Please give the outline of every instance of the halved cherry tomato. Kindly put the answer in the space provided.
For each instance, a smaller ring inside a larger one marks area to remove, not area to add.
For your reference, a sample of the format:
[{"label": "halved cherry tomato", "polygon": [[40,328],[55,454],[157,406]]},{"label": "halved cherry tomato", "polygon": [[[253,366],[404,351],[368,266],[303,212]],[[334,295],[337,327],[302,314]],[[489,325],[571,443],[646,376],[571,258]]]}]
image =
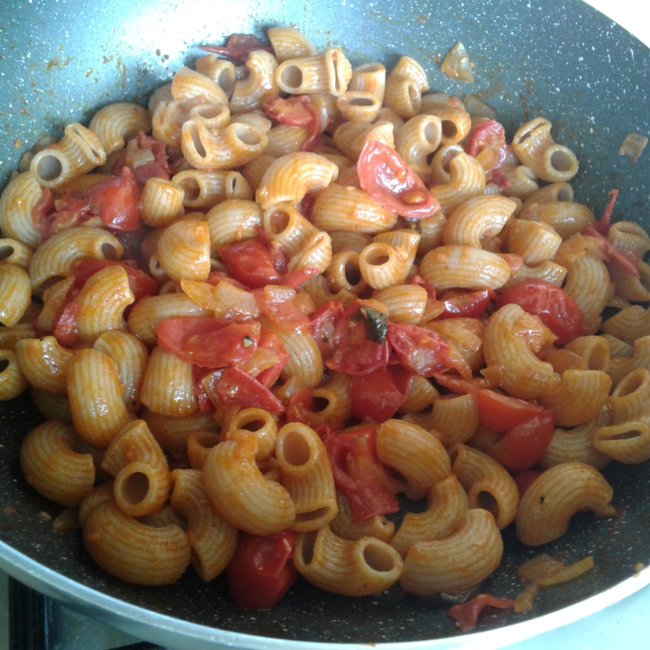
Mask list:
[{"label": "halved cherry tomato", "polygon": [[485,607],[492,607],[502,609],[508,609],[513,608],[515,604],[514,600],[496,597],[489,594],[479,594],[470,600],[461,604],[454,605],[449,609],[448,614],[455,622],[461,632],[465,632],[475,628],[479,617]]},{"label": "halved cherry tomato", "polygon": [[264,111],[269,118],[280,124],[304,128],[308,131],[308,137],[301,145],[301,150],[310,150],[321,131],[321,118],[319,109],[315,106],[308,94],[286,98],[275,96],[266,100],[263,105]]},{"label": "halved cherry tomato", "polygon": [[146,296],[151,296],[158,293],[159,287],[155,280],[142,270],[138,268],[135,262],[131,260],[123,260],[119,262],[110,260],[103,260],[92,258],[86,258],[76,263],[72,270],[72,274],[75,279],[73,287],[77,288],[81,288],[89,278],[97,272],[107,267],[117,265],[122,266],[127,274],[130,288],[133,293],[136,302]]},{"label": "halved cherry tomato", "polygon": [[439,203],[427,188],[423,181],[406,163],[394,149],[378,141],[368,141],[363,148],[357,162],[357,171],[361,188],[369,194],[384,208],[402,217],[419,219],[431,217],[439,208]]},{"label": "halved cherry tomato", "polygon": [[110,228],[119,230],[132,231],[137,230],[140,226],[140,210],[139,205],[140,193],[136,179],[130,168],[125,166],[121,171],[119,176],[110,179],[96,185],[89,192],[88,199],[89,205],[97,207],[99,216],[103,223]]},{"label": "halved cherry tomato", "polygon": [[449,348],[442,338],[435,332],[415,325],[394,323],[389,321],[387,338],[393,351],[403,367],[418,375],[431,378],[435,373],[454,368],[449,354]]},{"label": "halved cherry tomato", "polygon": [[501,433],[505,433],[545,411],[543,407],[524,400],[504,395],[493,390],[483,389],[475,392],[479,414],[480,423],[489,430]]},{"label": "halved cherry tomato", "polygon": [[392,487],[392,481],[378,458],[376,450],[376,431],[374,427],[362,427],[362,428],[330,434],[324,442],[331,463],[336,486],[346,497],[350,506],[352,520],[357,523],[367,521],[376,515],[385,515],[399,511],[399,504]]},{"label": "halved cherry tomato", "polygon": [[231,367],[211,373],[205,378],[203,384],[210,399],[214,405],[231,405],[245,407],[258,407],[277,415],[285,410],[281,401],[263,384],[258,380],[237,367]]},{"label": "halved cherry tomato", "polygon": [[411,374],[399,366],[393,366],[388,368],[378,369],[363,375],[355,375],[351,376],[350,398],[352,415],[360,420],[380,423],[391,418],[405,402]]},{"label": "halved cherry tomato", "polygon": [[495,292],[491,290],[480,290],[460,293],[451,297],[439,300],[443,307],[443,311],[437,318],[441,319],[462,317],[477,318],[484,314],[496,296]]},{"label": "halved cherry tomato", "polygon": [[188,363],[211,369],[241,364],[250,359],[255,351],[259,341],[261,328],[259,322],[235,323],[212,317],[180,317],[163,320],[156,328],[157,343],[161,348]]},{"label": "halved cherry tomato", "polygon": [[251,609],[269,609],[278,603],[289,589],[297,577],[297,572],[291,560],[293,556],[297,533],[286,531],[278,534],[266,536],[257,536],[244,532],[240,532],[235,552],[226,570],[230,595],[238,606]]},{"label": "halved cherry tomato", "polygon": [[580,308],[571,297],[559,287],[539,279],[530,279],[522,282],[506,290],[494,305],[498,308],[510,303],[518,304],[526,311],[539,317],[542,321],[557,337],[557,344],[565,345],[585,332],[583,324],[584,316]]},{"label": "halved cherry tomato", "polygon": [[253,288],[261,288],[268,284],[277,284],[281,282],[282,276],[275,266],[269,249],[258,237],[244,241],[238,242],[222,247],[219,251],[222,260],[233,277],[248,287]]},{"label": "halved cherry tomato", "polygon": [[531,469],[540,463],[549,445],[555,430],[555,416],[554,411],[545,408],[541,413],[516,426],[505,434],[500,440],[487,450],[487,453],[495,459],[508,470],[513,472]]},{"label": "halved cherry tomato", "polygon": [[202,50],[215,53],[233,60],[239,63],[244,63],[251,52],[257,50],[264,50],[272,53],[271,47],[251,34],[232,34],[229,38],[225,46],[219,46],[207,45],[199,46]]}]

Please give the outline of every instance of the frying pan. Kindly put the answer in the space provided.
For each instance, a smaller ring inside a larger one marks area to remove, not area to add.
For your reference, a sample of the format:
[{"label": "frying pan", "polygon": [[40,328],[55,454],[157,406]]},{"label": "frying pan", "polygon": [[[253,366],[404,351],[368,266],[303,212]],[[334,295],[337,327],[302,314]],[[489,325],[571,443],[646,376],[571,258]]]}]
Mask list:
[{"label": "frying pan", "polygon": [[[573,184],[578,198],[599,214],[612,187],[621,189],[616,214],[648,225],[649,154],[634,164],[617,151],[627,133],[650,134],[650,51],[626,32],[581,2],[531,2],[500,0],[454,2],[425,0],[402,3],[385,0],[292,0],[223,2],[156,0],[114,0],[108,4],[89,0],[29,1],[5,0],[0,18],[0,187],[24,151],[46,135],[60,136],[66,122],[85,121],[102,105],[120,99],[143,102],[152,89],[170,79],[175,69],[199,55],[197,43],[222,43],[231,32],[261,33],[272,25],[296,25],[319,47],[341,46],[354,63],[379,59],[390,67],[402,53],[418,59],[427,69],[432,90],[456,94],[475,93],[497,110],[510,136],[520,122],[541,114],[553,121],[555,138],[575,150],[582,168]],[[205,586],[189,571],[179,584],[166,588],[140,588],[116,582],[90,562],[76,533],[52,534],[49,518],[58,511],[26,486],[18,466],[19,445],[23,434],[40,421],[26,397],[0,406],[0,568],[31,586],[128,633],[171,647],[297,648],[321,644],[385,644],[385,648],[449,647],[470,641],[487,648],[510,643],[591,613],[650,583],[647,570],[632,578],[635,563],[650,563],[650,477],[647,464],[634,467],[613,466],[604,473],[615,489],[616,517],[597,521],[589,514],[575,516],[569,535],[541,549],[525,549],[507,529],[505,563],[482,587],[492,594],[515,597],[521,587],[513,576],[517,566],[542,550],[571,562],[593,554],[596,569],[565,586],[543,590],[532,613],[495,612],[484,616],[474,634],[461,636],[442,608],[394,589],[374,598],[344,599],[318,591],[301,581],[273,611],[242,611],[231,605],[223,579]],[[466,85],[450,81],[439,72],[439,62],[457,40],[464,42],[475,65],[475,84]]]}]

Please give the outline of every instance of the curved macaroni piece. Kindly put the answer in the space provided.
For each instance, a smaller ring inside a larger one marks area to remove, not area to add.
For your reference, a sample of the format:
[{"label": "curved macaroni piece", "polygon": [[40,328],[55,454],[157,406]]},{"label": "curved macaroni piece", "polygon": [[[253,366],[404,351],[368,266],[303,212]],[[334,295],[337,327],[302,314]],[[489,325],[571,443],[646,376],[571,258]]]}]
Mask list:
[{"label": "curved macaroni piece", "polygon": [[337,126],[333,134],[333,139],[336,146],[344,155],[352,160],[356,160],[366,144],[371,141],[377,141],[383,143],[394,149],[395,142],[394,137],[394,126],[391,122],[385,121],[368,122],[366,121],[346,121]]},{"label": "curved macaroni piece", "polygon": [[108,231],[102,228],[86,226],[79,226],[62,230],[48,238],[35,252],[29,266],[29,272],[33,290],[38,293],[46,283],[69,274],[75,263],[81,259],[91,257],[97,259],[121,259],[123,252],[123,246],[116,237]]},{"label": "curved macaroni piece", "polygon": [[546,182],[568,181],[577,173],[579,165],[575,155],[568,147],[554,143],[550,132],[552,127],[551,122],[544,118],[538,117],[520,126],[513,137],[512,144],[514,152],[520,161],[531,169],[537,177]]},{"label": "curved macaroni piece", "polygon": [[519,492],[516,484],[504,467],[490,456],[478,450],[460,443],[451,450],[453,460],[452,471],[457,477],[467,492],[470,508],[483,508],[492,514],[498,527],[502,529],[509,525],[515,519],[519,502]]},{"label": "curved macaroni piece", "polygon": [[201,579],[206,582],[211,581],[223,572],[234,554],[238,537],[238,531],[215,512],[205,492],[203,485],[202,473],[195,469],[176,469],[171,474],[173,487],[170,500],[173,510],[181,515],[186,522],[185,534],[192,550],[191,561]]},{"label": "curved macaroni piece", "polygon": [[442,146],[452,146],[464,140],[469,133],[472,127],[472,119],[468,111],[459,106],[442,105],[432,106],[427,109],[426,114],[434,115],[440,119],[441,123],[441,142]]},{"label": "curved macaroni piece", "polygon": [[272,27],[267,30],[267,36],[278,62],[282,62],[291,59],[306,57],[312,56],[316,54],[316,50],[306,36],[296,29],[287,27]]},{"label": "curved macaroni piece", "polygon": [[215,207],[225,200],[238,199],[248,200],[252,199],[253,193],[251,186],[241,173],[228,170],[216,170],[188,169],[175,174],[171,181],[184,189],[184,205],[189,208],[203,209]]},{"label": "curved macaroni piece", "polygon": [[39,494],[60,505],[69,506],[78,505],[92,490],[95,479],[95,468],[92,455],[76,451],[73,431],[62,423],[49,420],[29,432],[22,442],[20,454],[21,467],[26,480]]},{"label": "curved macaroni piece", "polygon": [[186,442],[186,449],[189,466],[193,469],[202,470],[209,451],[223,439],[219,434],[208,432],[196,432],[189,435]]},{"label": "curved macaroni piece", "polygon": [[593,444],[595,450],[619,462],[627,464],[641,464],[650,458],[650,418],[646,417],[635,420],[629,420],[622,423],[601,427],[594,431]]},{"label": "curved macaroni piece", "polygon": [[28,387],[28,383],[18,365],[15,352],[11,350],[4,349],[0,349],[0,401],[6,401],[14,399],[23,393]]},{"label": "curved macaroni piece", "polygon": [[24,269],[28,268],[33,252],[31,248],[19,240],[8,237],[0,237],[0,262],[18,266]]},{"label": "curved macaroni piece", "polygon": [[261,223],[264,233],[269,241],[281,247],[282,251],[286,253],[288,257],[292,257],[304,249],[310,239],[320,231],[291,204],[277,204],[263,212]]},{"label": "curved macaroni piece", "polygon": [[396,248],[386,243],[378,241],[374,241],[363,249],[359,256],[359,267],[361,276],[367,285],[376,290],[384,289],[396,284],[401,284],[406,280],[412,265],[409,261],[410,254],[402,248]]},{"label": "curved macaroni piece", "polygon": [[129,421],[131,417],[125,407],[116,367],[112,359],[101,351],[88,348],[76,350],[68,365],[67,378],[67,392],[70,403],[70,408],[75,429],[82,440],[93,446],[100,448],[107,448],[113,439]]},{"label": "curved macaroni piece", "polygon": [[259,462],[268,458],[274,453],[278,430],[277,423],[274,417],[266,410],[256,407],[249,407],[240,409],[233,413],[224,424],[223,429],[226,433],[227,438],[227,432],[243,430],[251,432],[258,440],[258,450],[255,458]]},{"label": "curved macaroni piece", "polygon": [[218,251],[221,247],[256,236],[262,224],[262,210],[254,200],[233,198],[222,201],[211,208],[206,217],[209,232],[210,248],[214,251]]},{"label": "curved macaroni piece", "polygon": [[133,517],[140,517],[152,514],[161,509],[168,499],[171,486],[170,472],[165,455],[144,420],[139,419],[129,423],[111,442],[101,461],[101,469],[114,477],[113,491],[115,502],[122,511]]},{"label": "curved macaroni piece", "polygon": [[[512,396],[524,399],[535,399],[554,392],[562,381],[550,363],[540,360],[535,353],[537,345],[554,340],[554,336],[538,318],[527,313],[518,304],[508,304],[493,313],[488,320],[484,337],[484,354],[488,368],[494,369],[498,376],[498,383]],[[507,367],[507,373],[499,370]]]},{"label": "curved macaroni piece", "polygon": [[377,454],[382,463],[396,470],[405,482],[404,490],[407,497],[414,500],[422,499],[432,486],[449,475],[451,471],[450,459],[442,443],[433,435],[423,428],[415,424],[396,419],[388,419],[378,427],[376,444]]},{"label": "curved macaroni piece", "polygon": [[374,93],[361,90],[349,90],[337,99],[337,107],[344,119],[350,121],[371,122],[376,119],[381,108],[381,101]]},{"label": "curved macaroni piece", "polygon": [[309,135],[308,130],[304,127],[280,124],[273,126],[267,133],[268,143],[264,154],[274,157],[279,157],[286,154],[302,150],[307,142]]},{"label": "curved macaroni piece", "polygon": [[563,288],[566,293],[572,298],[580,308],[584,317],[584,327],[587,332],[596,332],[599,328],[602,320],[601,314],[613,294],[613,288],[609,273],[604,263],[597,257],[593,255],[584,255],[567,265],[567,278]]},{"label": "curved macaroni piece", "polygon": [[228,99],[232,96],[237,77],[236,67],[231,61],[221,58],[211,53],[198,58],[195,62],[194,67],[196,71],[206,76],[210,79],[222,89]]},{"label": "curved macaroni piece", "polygon": [[341,595],[357,597],[380,594],[399,580],[403,564],[399,553],[384,541],[371,537],[363,537],[357,540],[346,540],[339,537],[332,532],[328,525],[319,530],[302,533],[298,536],[294,556],[294,564],[299,573],[310,583],[324,590]]},{"label": "curved macaroni piece", "polygon": [[308,192],[316,192],[323,189],[335,180],[338,175],[338,167],[332,162],[317,154],[309,152],[293,152],[277,159],[266,169],[256,193],[256,199],[263,211],[278,203],[298,204]]},{"label": "curved macaroni piece", "polygon": [[267,478],[262,474],[255,461],[258,450],[258,439],[248,432],[243,432],[234,438],[221,442],[210,450],[202,471],[205,490],[212,504],[224,519],[237,528],[256,535],[270,535],[290,528],[294,523],[296,515],[295,507],[290,495],[279,482]]},{"label": "curved macaroni piece", "polygon": [[183,279],[198,281],[206,281],[210,272],[210,235],[208,222],[204,219],[194,218],[186,218],[171,224],[164,229],[158,241],[157,250],[158,261],[166,273],[172,280],[179,282]]},{"label": "curved macaroni piece", "polygon": [[[30,391],[30,396],[37,410],[48,420],[56,420],[66,424],[72,424],[72,417],[68,397],[59,395],[38,389],[32,388]],[[0,374],[0,383],[2,378],[2,374]],[[0,351],[0,359],[3,355]]]},{"label": "curved macaroni piece", "polygon": [[283,344],[285,351],[289,355],[289,360],[283,372],[283,377],[297,377],[304,384],[310,387],[315,387],[319,385],[323,377],[324,371],[324,364],[320,350],[313,338],[309,333],[298,330],[288,330],[278,327],[272,329]]},{"label": "curved macaroni piece", "polygon": [[74,177],[79,176],[88,172],[95,167],[102,165],[106,162],[106,153],[98,136],[91,130],[78,123],[67,124],[64,130],[64,136],[60,141],[41,150],[34,155],[30,163],[30,170],[40,185],[49,188],[57,187]]},{"label": "curved macaroni piece", "polygon": [[151,117],[147,110],[136,104],[125,102],[117,102],[105,106],[97,111],[93,116],[89,124],[89,129],[96,134],[107,155],[125,147],[127,141],[141,132],[148,133],[151,129]]},{"label": "curved macaroni piece", "polygon": [[176,71],[173,77],[170,89],[171,95],[174,100],[181,100],[196,99],[198,103],[207,103],[228,105],[228,99],[223,89],[213,80],[200,72],[184,66]]},{"label": "curved macaroni piece", "polygon": [[275,74],[276,82],[281,91],[294,95],[322,93],[328,93],[337,97],[346,92],[352,76],[352,66],[343,52],[337,48],[328,48],[322,53],[314,56],[294,58],[283,61],[277,68]]},{"label": "curved macaroni piece", "polygon": [[443,241],[445,245],[466,245],[481,249],[486,241],[499,235],[509,222],[517,206],[513,200],[499,195],[470,198],[458,205],[448,217],[443,232]]},{"label": "curved macaroni piece", "polygon": [[11,327],[4,327],[0,328],[0,349],[12,350],[13,351],[20,340],[32,338],[36,338],[36,332],[32,323],[23,322]]},{"label": "curved macaroni piece", "polygon": [[401,588],[406,592],[421,596],[433,596],[442,593],[459,593],[475,588],[497,568],[503,555],[503,543],[500,532],[491,514],[484,509],[471,509],[466,512],[462,525],[449,536],[438,540],[421,541],[411,546],[404,561],[404,567],[400,582]]},{"label": "curved macaroni piece", "polygon": [[314,273],[321,274],[330,266],[332,255],[331,239],[328,233],[320,231],[312,234],[304,244],[303,248],[291,257],[288,264],[288,272],[308,271]]},{"label": "curved macaroni piece", "polygon": [[565,534],[572,516],[579,511],[592,511],[599,517],[612,516],[616,511],[610,503],[613,495],[612,488],[598,471],[589,465],[577,462],[569,462],[557,465],[543,472],[528,488],[521,498],[516,523],[518,539],[525,545],[534,546],[545,544],[558,538]]},{"label": "curved macaroni piece", "polygon": [[38,246],[42,240],[42,235],[33,216],[34,212],[42,205],[46,205],[50,195],[48,191],[40,185],[37,176],[30,171],[19,174],[10,180],[0,195],[0,230],[5,237],[10,237],[32,248]]},{"label": "curved macaroni piece", "polygon": [[142,221],[147,225],[153,227],[163,227],[169,224],[182,215],[185,196],[185,191],[182,185],[159,178],[149,178],[145,183],[140,200],[140,206]]},{"label": "curved macaroni piece", "polygon": [[532,196],[527,199],[518,215],[518,219],[544,223],[553,228],[563,239],[567,239],[573,235],[582,232],[595,221],[594,215],[586,205],[568,201],[533,201]]},{"label": "curved macaroni piece", "polygon": [[[163,415],[176,416],[188,415],[194,412],[198,407],[197,399],[193,389],[192,368],[190,364],[163,350],[159,347],[155,347],[150,354],[142,381],[140,395],[141,402],[150,410]],[[165,390],[161,391],[160,386],[165,386]]]},{"label": "curved macaroni piece", "polygon": [[419,323],[424,314],[427,302],[428,295],[424,287],[413,284],[397,284],[374,293],[373,298],[384,304],[388,310],[388,316],[391,321],[398,323],[408,323],[415,324]]},{"label": "curved macaroni piece", "polygon": [[149,526],[123,513],[113,500],[109,500],[99,504],[89,513],[83,528],[83,538],[86,548],[93,559],[107,573],[127,582],[134,584],[151,586],[173,584],[181,577],[190,562],[191,550],[185,534],[179,526],[172,524],[163,527]]},{"label": "curved macaroni piece", "polygon": [[[440,394],[428,379],[417,375],[413,375],[409,383],[405,402],[397,411],[401,414],[416,413],[430,407]],[[438,432],[431,431],[433,434],[439,437]]]},{"label": "curved macaroni piece", "polygon": [[31,284],[29,274],[20,266],[4,262],[0,264],[0,325],[7,327],[14,326],[20,322],[31,303]]},{"label": "curved macaroni piece", "polygon": [[376,515],[366,521],[357,523],[353,521],[350,506],[346,497],[337,491],[336,496],[338,512],[336,516],[330,523],[330,530],[338,537],[349,540],[356,540],[366,537],[372,537],[389,543],[395,532],[395,524],[384,516]]},{"label": "curved macaroni piece", "polygon": [[547,261],[535,266],[530,266],[523,264],[513,272],[509,280],[504,286],[505,289],[529,279],[539,279],[555,285],[561,287],[565,280],[567,273],[566,268],[552,261]]},{"label": "curved macaroni piece", "polygon": [[25,378],[31,386],[41,390],[61,395],[67,395],[66,373],[70,362],[73,356],[73,351],[62,346],[58,342],[53,336],[46,336],[42,338],[28,338],[20,340],[16,344],[15,351],[17,364]]},{"label": "curved macaroni piece", "polygon": [[384,105],[397,113],[401,118],[406,119],[412,118],[419,112],[423,93],[429,90],[427,75],[423,67],[415,60],[407,56],[402,56],[388,74],[384,94]]},{"label": "curved macaroni piece", "polygon": [[332,470],[325,446],[316,432],[306,425],[299,422],[291,422],[286,424],[278,431],[275,451],[282,484],[293,501],[295,509],[295,520],[290,529],[301,532],[317,530],[328,524],[336,516],[337,508]]},{"label": "curved macaroni piece", "polygon": [[249,53],[244,65],[246,72],[245,77],[236,81],[229,105],[233,113],[242,113],[262,108],[263,102],[269,97],[278,94],[278,87],[275,80],[278,62],[272,54],[264,50],[256,50]]},{"label": "curved macaroni piece", "polygon": [[418,542],[445,538],[451,535],[462,526],[469,507],[466,492],[454,474],[450,475],[434,484],[429,491],[427,497],[427,507],[425,511],[417,513],[407,512],[394,536],[390,539],[390,543],[404,558],[412,546]]},{"label": "curved macaroni piece", "polygon": [[633,346],[637,340],[650,335],[650,309],[646,309],[638,305],[634,305],[622,309],[603,323],[602,328],[606,334],[616,337]]},{"label": "curved macaroni piece", "polygon": [[505,258],[495,253],[471,246],[459,245],[440,246],[426,253],[419,266],[419,272],[425,280],[438,291],[453,288],[462,288],[475,290],[484,289],[497,289],[503,287],[510,277],[513,269]]},{"label": "curved macaroni piece", "polygon": [[508,251],[522,257],[524,264],[535,266],[553,259],[562,241],[560,234],[550,225],[542,221],[530,221],[517,218],[510,221],[507,230],[507,239]]},{"label": "curved macaroni piece", "polygon": [[[455,145],[447,147],[441,147],[436,153],[432,162],[432,178],[434,182],[430,189],[438,201],[443,212],[447,214],[467,199],[483,193],[486,185],[485,173],[480,163],[476,158],[465,153],[459,145]],[[435,177],[435,171],[437,166],[445,169],[442,179]]]}]

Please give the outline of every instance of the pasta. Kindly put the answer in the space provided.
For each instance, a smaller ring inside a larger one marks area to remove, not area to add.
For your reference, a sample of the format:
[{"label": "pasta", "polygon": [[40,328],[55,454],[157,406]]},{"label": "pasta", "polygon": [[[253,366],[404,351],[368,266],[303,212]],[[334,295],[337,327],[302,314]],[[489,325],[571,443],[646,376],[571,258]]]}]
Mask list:
[{"label": "pasta", "polygon": [[[631,222],[608,223],[616,195],[600,221],[567,182],[578,172],[578,159],[569,147],[552,139],[550,119],[537,117],[520,126],[508,141],[498,120],[473,116],[459,99],[429,91],[428,73],[407,55],[388,70],[376,61],[353,67],[341,48],[318,51],[296,28],[269,28],[270,47],[252,37],[239,67],[219,48],[181,69],[151,99],[148,109],[124,101],[97,110],[87,127],[69,123],[61,140],[34,153],[29,170],[15,175],[0,196],[0,400],[11,400],[28,389],[46,421],[25,436],[20,461],[26,480],[37,492],[61,506],[77,508],[86,551],[109,574],[140,585],[173,584],[191,564],[206,583],[226,574],[236,603],[272,607],[278,599],[256,592],[252,601],[235,597],[247,544],[270,544],[308,583],[349,597],[377,596],[394,585],[415,596],[456,595],[478,587],[502,562],[504,528],[513,526],[521,543],[534,547],[562,537],[579,509],[611,517],[616,496],[602,473],[611,461],[633,465],[650,459],[650,267],[642,260],[650,248],[649,234]],[[514,479],[531,468],[540,472],[522,495]],[[128,240],[143,233],[138,251]]]}]

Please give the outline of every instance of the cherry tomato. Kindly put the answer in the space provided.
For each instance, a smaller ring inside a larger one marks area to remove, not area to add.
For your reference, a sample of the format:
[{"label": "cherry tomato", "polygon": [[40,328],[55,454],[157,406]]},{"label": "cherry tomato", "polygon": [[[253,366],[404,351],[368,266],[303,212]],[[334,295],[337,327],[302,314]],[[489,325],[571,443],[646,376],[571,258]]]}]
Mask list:
[{"label": "cherry tomato", "polygon": [[275,267],[268,247],[258,238],[238,242],[222,247],[219,251],[222,260],[233,277],[248,287],[253,288],[261,288],[268,284],[277,284],[281,282],[282,276]]},{"label": "cherry tomato", "polygon": [[424,183],[397,153],[394,149],[378,141],[368,141],[362,150],[357,162],[357,171],[361,188],[373,197],[383,208],[403,217],[419,219],[431,217],[440,207],[437,200],[426,187]]},{"label": "cherry tomato", "polygon": [[206,392],[214,405],[228,405],[239,406],[243,408],[252,407],[258,407],[275,414],[283,413],[284,409],[282,402],[260,381],[237,367],[230,367],[223,370],[218,370],[206,376],[203,382]]},{"label": "cherry tomato", "polygon": [[232,34],[229,38],[225,46],[217,46],[209,45],[199,46],[202,50],[215,53],[230,59],[239,63],[244,63],[252,51],[261,50],[272,52],[272,49],[266,44],[253,35],[249,34]]},{"label": "cherry tomato", "polygon": [[332,434],[326,438],[324,443],[330,459],[336,486],[346,497],[350,506],[352,520],[357,523],[367,521],[376,515],[385,515],[399,511],[399,504],[394,492],[391,480],[378,458],[376,450],[376,431],[374,427],[363,427],[361,428]]},{"label": "cherry tomato", "polygon": [[543,280],[531,279],[522,282],[505,291],[496,302],[496,307],[499,308],[510,303],[518,304],[526,311],[539,317],[542,321],[557,337],[557,344],[565,345],[585,332],[583,324],[584,317],[580,308],[569,295],[560,288]]},{"label": "cherry tomato", "polygon": [[507,396],[492,390],[484,389],[475,392],[479,414],[480,423],[489,430],[501,433],[507,432],[521,424],[539,415],[544,411],[543,407],[524,400]]},{"label": "cherry tomato", "polygon": [[449,354],[449,349],[447,345],[437,333],[419,326],[389,322],[387,338],[397,358],[403,367],[418,375],[430,377],[436,373],[453,368]]},{"label": "cherry tomato", "polygon": [[96,185],[90,190],[88,197],[89,205],[97,207],[100,218],[105,225],[116,230],[133,231],[140,227],[140,210],[139,206],[140,192],[134,175],[129,167],[123,167],[119,175]]},{"label": "cherry tomato", "polygon": [[454,605],[449,609],[448,614],[456,623],[461,632],[465,632],[474,629],[482,612],[485,607],[492,607],[502,609],[508,609],[513,608],[515,604],[514,600],[496,597],[489,594],[479,594],[470,600],[464,603]]},{"label": "cherry tomato", "polygon": [[379,369],[363,375],[355,375],[351,376],[350,398],[352,415],[360,420],[380,423],[391,418],[405,402],[410,378],[410,374],[399,366],[395,366],[387,368]]},{"label": "cherry tomato", "polygon": [[437,317],[441,319],[462,317],[477,318],[484,314],[497,295],[491,290],[478,290],[480,291],[465,292],[440,300],[443,307],[442,313]]},{"label": "cherry tomato", "polygon": [[555,430],[555,413],[551,410],[545,409],[540,413],[516,426],[505,434],[500,440],[487,450],[488,454],[494,458],[509,471],[513,472],[531,469],[540,463],[549,445]]},{"label": "cherry tomato", "polygon": [[263,105],[264,111],[269,118],[280,124],[304,128],[308,131],[308,136],[301,146],[301,150],[310,150],[321,131],[321,119],[320,112],[308,95],[301,95],[285,99],[278,96],[273,97],[265,101]]},{"label": "cherry tomato", "polygon": [[292,562],[297,534],[288,530],[278,534],[266,536],[257,536],[244,532],[240,532],[235,552],[226,570],[230,595],[238,606],[250,609],[270,609],[279,602],[289,589],[297,577],[297,572]]},{"label": "cherry tomato", "polygon": [[210,317],[180,317],[163,320],[156,328],[157,343],[164,350],[178,357],[187,363],[210,369],[220,368],[243,363],[251,358],[257,347],[259,341],[261,328],[259,322],[239,323],[227,322],[222,319]]}]

